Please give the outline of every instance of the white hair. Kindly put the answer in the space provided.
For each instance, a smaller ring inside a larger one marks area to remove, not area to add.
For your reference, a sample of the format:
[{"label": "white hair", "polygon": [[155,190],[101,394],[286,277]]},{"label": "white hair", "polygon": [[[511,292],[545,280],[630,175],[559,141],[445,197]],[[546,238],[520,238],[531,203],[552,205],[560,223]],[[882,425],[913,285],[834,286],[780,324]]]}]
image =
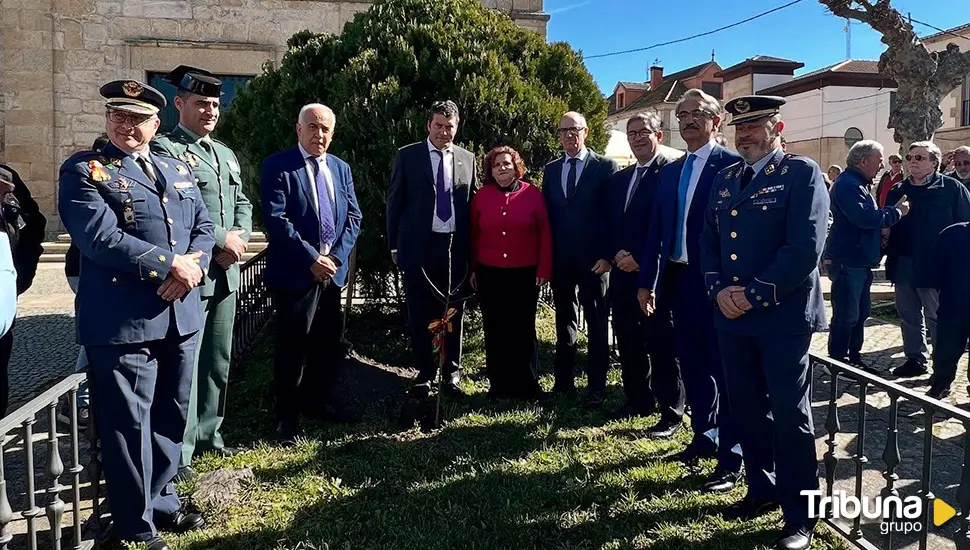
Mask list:
[{"label": "white hair", "polygon": [[329,117],[333,122],[335,126],[336,122],[336,116],[332,109],[325,105],[318,103],[310,103],[302,107],[299,113],[298,122],[302,124],[305,116],[310,110],[320,109],[324,111],[325,115]]},{"label": "white hair", "polygon": [[689,100],[694,100],[698,102],[700,109],[709,113],[713,116],[720,116],[722,113],[722,109],[718,100],[709,94],[700,89],[694,88],[686,91],[679,99],[675,107],[675,113],[680,111],[682,104]]},{"label": "white hair", "polygon": [[970,155],[970,146],[963,145],[965,146],[960,146],[955,149],[954,150],[954,154],[959,153],[963,153],[969,155]]},{"label": "white hair", "polygon": [[942,157],[942,153],[940,148],[936,144],[931,141],[918,141],[911,144],[909,148],[909,152],[916,148],[925,148],[934,161],[939,170]]},{"label": "white hair", "polygon": [[847,154],[846,161],[846,165],[850,167],[858,167],[860,163],[877,152],[882,153],[884,149],[883,145],[876,141],[872,140],[861,140],[852,145]]}]

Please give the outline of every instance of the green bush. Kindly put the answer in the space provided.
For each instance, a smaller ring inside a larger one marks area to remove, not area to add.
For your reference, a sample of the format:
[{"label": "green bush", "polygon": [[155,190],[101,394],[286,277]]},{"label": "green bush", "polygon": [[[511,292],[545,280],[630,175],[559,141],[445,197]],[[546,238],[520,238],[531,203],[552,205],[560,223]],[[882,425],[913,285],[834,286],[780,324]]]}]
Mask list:
[{"label": "green bush", "polygon": [[601,151],[608,138],[604,126],[607,104],[584,65],[581,56],[564,43],[547,44],[539,34],[519,28],[508,16],[483,6],[476,0],[379,0],[367,11],[356,15],[339,36],[318,35],[304,30],[288,40],[289,49],[278,69],[267,65],[262,75],[252,80],[235,100],[220,134],[252,167],[247,189],[258,204],[258,167],[264,157],[295,145],[295,123],[301,105],[317,101],[332,107],[338,119],[331,152],[351,164],[358,198],[363,212],[363,227],[357,250],[358,273],[368,292],[384,292],[392,269],[386,240],[385,199],[396,149],[427,137],[428,108],[437,99],[453,99],[459,106],[462,118],[456,142],[480,155],[495,145],[511,145],[521,152],[530,172],[526,179],[539,183],[543,164],[561,154],[554,131],[563,112],[572,109],[586,114],[592,133],[588,144]]}]

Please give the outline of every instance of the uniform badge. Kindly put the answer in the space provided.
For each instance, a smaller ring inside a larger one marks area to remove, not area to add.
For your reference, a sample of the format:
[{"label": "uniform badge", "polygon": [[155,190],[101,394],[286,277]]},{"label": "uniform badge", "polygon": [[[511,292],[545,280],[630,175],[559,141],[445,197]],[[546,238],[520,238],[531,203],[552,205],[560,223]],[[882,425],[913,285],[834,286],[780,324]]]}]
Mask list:
[{"label": "uniform badge", "polygon": [[195,155],[190,153],[186,153],[186,162],[193,168],[198,166],[199,164],[198,159]]},{"label": "uniform badge", "polygon": [[734,107],[740,115],[741,114],[747,113],[751,107],[749,103],[744,100],[740,100],[735,103]]},{"label": "uniform badge", "polygon": [[729,190],[725,188],[720,191],[719,195],[723,198],[727,198],[731,196],[731,194]]},{"label": "uniform badge", "polygon": [[784,175],[789,171],[789,167],[788,166],[784,166],[781,171],[780,174],[780,175]]},{"label": "uniform badge", "polygon": [[766,175],[771,175],[775,172],[776,168],[774,164],[770,164],[766,167],[765,172]]},{"label": "uniform badge", "polygon": [[102,163],[97,160],[91,160],[88,164],[91,173],[91,177],[94,181],[101,182],[110,181],[111,176]]},{"label": "uniform badge", "polygon": [[130,207],[126,207],[123,212],[125,222],[129,224],[135,221],[134,209]]},{"label": "uniform badge", "polygon": [[130,81],[126,82],[122,85],[122,90],[127,96],[132,97],[139,97],[143,93],[144,89],[138,82]]},{"label": "uniform badge", "polygon": [[118,186],[121,191],[126,191],[128,190],[130,186],[130,181],[123,177],[118,178]]},{"label": "uniform badge", "polygon": [[188,173],[187,169],[185,167],[180,164],[176,166],[176,169],[178,173],[183,175]]},{"label": "uniform badge", "polygon": [[172,185],[177,189],[184,189],[193,187],[193,182],[189,181],[178,181],[180,182],[176,182]]},{"label": "uniform badge", "polygon": [[731,179],[733,176],[733,171],[734,170],[728,169],[725,175],[725,179]]}]

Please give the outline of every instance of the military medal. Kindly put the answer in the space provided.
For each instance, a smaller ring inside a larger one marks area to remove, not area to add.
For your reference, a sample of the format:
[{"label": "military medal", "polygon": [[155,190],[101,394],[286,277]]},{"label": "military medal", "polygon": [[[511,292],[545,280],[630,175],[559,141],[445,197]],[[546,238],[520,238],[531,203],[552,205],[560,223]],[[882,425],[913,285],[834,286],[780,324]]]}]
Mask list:
[{"label": "military medal", "polygon": [[124,209],[123,213],[125,222],[129,224],[134,223],[135,219],[134,211],[132,207],[129,206]]},{"label": "military medal", "polygon": [[720,191],[720,197],[724,198],[728,198],[731,195],[729,190],[725,188]]},{"label": "military medal", "polygon": [[101,182],[109,181],[111,177],[110,173],[105,168],[98,160],[91,160],[88,164],[91,173],[91,177],[94,181]]},{"label": "military medal", "polygon": [[118,185],[119,189],[123,191],[127,191],[130,187],[130,183],[126,178],[122,177],[121,176],[118,180]]}]

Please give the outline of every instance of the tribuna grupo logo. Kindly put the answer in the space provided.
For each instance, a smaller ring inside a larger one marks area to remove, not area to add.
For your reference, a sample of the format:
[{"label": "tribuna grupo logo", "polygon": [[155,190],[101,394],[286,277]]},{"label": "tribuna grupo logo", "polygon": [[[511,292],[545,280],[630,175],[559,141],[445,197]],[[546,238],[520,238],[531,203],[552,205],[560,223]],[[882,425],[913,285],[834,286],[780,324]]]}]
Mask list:
[{"label": "tribuna grupo logo", "polygon": [[[821,490],[803,490],[800,494],[808,498],[809,506],[809,516],[815,518],[831,517],[833,519],[844,519],[853,520],[860,516],[872,520],[881,520],[880,531],[883,535],[891,532],[903,534],[922,531],[927,527],[923,524],[924,512],[924,499],[918,496],[910,496],[903,498],[896,496],[885,497],[879,496],[872,498],[847,495],[844,491],[834,492],[832,496],[825,496]],[[940,527],[956,515],[956,509],[940,499],[933,499],[933,522],[935,526]]]}]

